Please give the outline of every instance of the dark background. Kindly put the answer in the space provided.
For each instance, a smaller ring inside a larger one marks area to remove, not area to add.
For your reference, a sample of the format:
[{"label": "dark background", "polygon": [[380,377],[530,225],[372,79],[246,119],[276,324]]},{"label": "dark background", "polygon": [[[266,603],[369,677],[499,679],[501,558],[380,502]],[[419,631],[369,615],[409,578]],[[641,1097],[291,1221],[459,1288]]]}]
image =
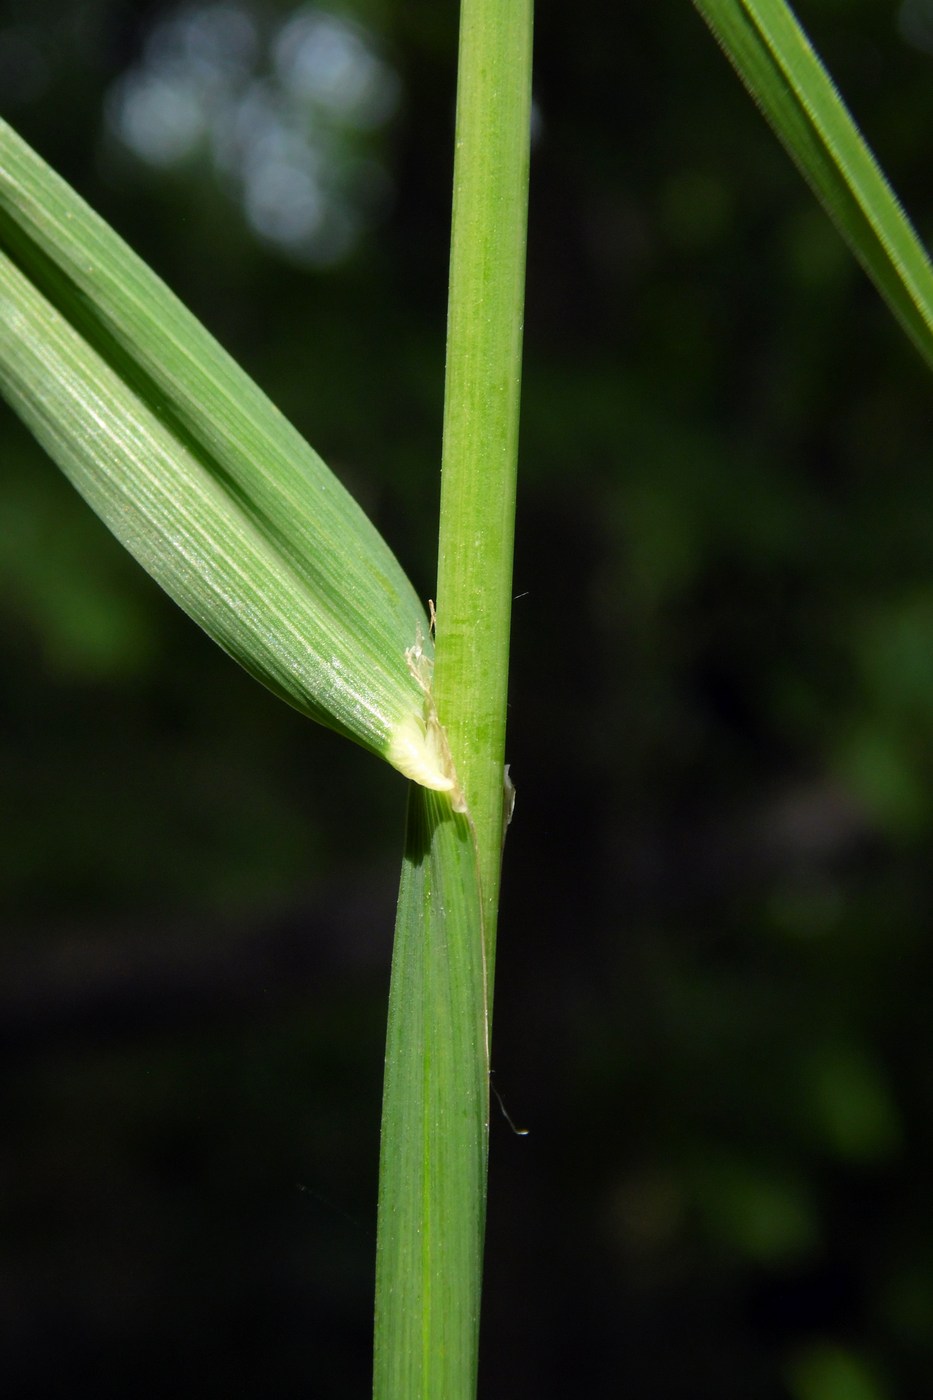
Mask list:
[{"label": "dark background", "polygon": [[[933,1364],[933,1041],[928,1004],[933,986],[933,489],[930,378],[768,131],[686,0],[562,7],[540,4],[509,754],[518,791],[503,892],[494,1053],[497,1086],[526,1139],[494,1116],[481,1389],[485,1398],[623,1394],[631,1400],[887,1400],[929,1396]],[[406,793],[399,777],[265,695],[162,597],[4,410],[0,427],[0,1045],[0,1373],[8,1397],[362,1397],[368,1390],[380,1083],[392,917]],[[326,10],[251,0],[235,5],[7,0],[0,11],[0,110],[161,273],[292,418],[372,513],[425,598],[433,594],[456,26],[453,0],[361,0]],[[801,13],[925,239],[933,233],[933,5],[927,0],[801,0]]]}]

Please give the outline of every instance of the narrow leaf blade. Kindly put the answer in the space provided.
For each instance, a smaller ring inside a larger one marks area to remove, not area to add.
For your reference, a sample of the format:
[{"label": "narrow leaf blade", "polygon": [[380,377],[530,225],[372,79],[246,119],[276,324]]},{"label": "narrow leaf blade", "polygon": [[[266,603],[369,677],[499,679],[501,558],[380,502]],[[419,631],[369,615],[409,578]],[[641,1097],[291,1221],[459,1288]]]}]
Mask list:
[{"label": "narrow leaf blade", "polygon": [[407,653],[419,647],[429,668],[431,645],[424,610],[398,563],[371,523],[317,455],[160,280],[8,126],[0,126],[0,390],[121,541],[190,615],[240,663],[296,708],[379,754],[416,779],[448,788],[425,734],[423,682]]},{"label": "narrow leaf blade", "polygon": [[915,232],[798,21],[784,0],[693,0],[695,4],[758,105],[921,354],[933,367],[933,267]]}]

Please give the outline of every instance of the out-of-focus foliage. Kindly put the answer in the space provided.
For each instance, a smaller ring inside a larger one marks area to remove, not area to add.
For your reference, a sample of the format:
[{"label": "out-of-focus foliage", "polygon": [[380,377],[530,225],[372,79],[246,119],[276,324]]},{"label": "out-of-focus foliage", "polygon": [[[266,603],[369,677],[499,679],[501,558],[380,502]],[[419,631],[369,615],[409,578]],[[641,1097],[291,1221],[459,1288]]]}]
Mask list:
[{"label": "out-of-focus foliage", "polygon": [[[930,377],[838,241],[685,1],[682,5],[539,10],[510,755],[519,798],[509,840],[497,980],[495,1082],[527,1139],[494,1124],[482,1394],[878,1400],[926,1397],[933,1361],[933,1217],[930,1213],[933,941],[933,487]],[[0,858],[0,1030],[17,1070],[5,1080],[1,1359],[11,1395],[215,1393],[346,1396],[367,1391],[380,1068],[394,865],[401,849],[402,781],[275,703],[211,648],[121,553],[11,418],[4,417],[0,475],[0,797],[8,817]],[[331,463],[371,513],[426,598],[433,591],[456,11],[433,0],[364,0],[327,9],[262,2],[176,6],[35,0],[7,5],[0,23],[0,108],[184,298]],[[797,8],[927,244],[933,236],[933,12],[924,0],[814,0]],[[174,138],[154,150],[161,90]]]}]

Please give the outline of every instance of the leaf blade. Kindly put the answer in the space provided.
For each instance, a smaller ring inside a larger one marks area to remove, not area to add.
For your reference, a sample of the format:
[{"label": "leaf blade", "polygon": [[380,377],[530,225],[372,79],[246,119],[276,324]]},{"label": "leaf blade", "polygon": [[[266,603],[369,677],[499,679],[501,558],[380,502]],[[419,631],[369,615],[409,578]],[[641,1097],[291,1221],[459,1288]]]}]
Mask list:
[{"label": "leaf blade", "polygon": [[765,116],[922,356],[933,368],[933,268],[923,246],[837,90],[789,6],[782,0],[693,0],[696,7]]},{"label": "leaf blade", "polygon": [[140,259],[4,123],[0,123],[0,291],[5,315],[0,345],[0,388],[111,529],[187,612],[240,663],[296,708],[375,752],[417,779],[449,786],[423,741],[425,694],[406,654],[412,646],[431,652],[423,608],[388,546],[332,473],[253,383]]}]

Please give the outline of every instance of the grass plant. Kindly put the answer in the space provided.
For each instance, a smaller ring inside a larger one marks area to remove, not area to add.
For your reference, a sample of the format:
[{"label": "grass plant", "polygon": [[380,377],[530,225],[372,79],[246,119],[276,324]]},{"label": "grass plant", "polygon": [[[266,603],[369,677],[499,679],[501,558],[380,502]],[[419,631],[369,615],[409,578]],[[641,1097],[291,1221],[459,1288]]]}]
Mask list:
[{"label": "grass plant", "polygon": [[[390,996],[380,1182],[374,1391],[380,1400],[468,1399],[476,1389],[486,1181],[491,1009],[500,868],[505,821],[504,754],[531,93],[531,0],[463,0],[461,16],[436,629],[389,548],[326,466],[160,281],[6,125],[0,125],[0,383],[4,396],[127,548],[220,645],[287,702],[383,758],[411,780]],[[919,350],[933,365],[933,279],[929,259],[796,20],[783,0],[695,0],[696,7]]]},{"label": "grass plant", "polygon": [[441,719],[457,781],[452,796],[412,791],[393,960],[383,1115],[376,1300],[375,1393],[382,1400],[403,1396],[468,1397],[475,1393],[485,1210],[492,975],[504,826],[505,732],[522,328],[531,90],[532,0],[464,0],[461,13],[439,545],[436,656],[431,701]]}]

